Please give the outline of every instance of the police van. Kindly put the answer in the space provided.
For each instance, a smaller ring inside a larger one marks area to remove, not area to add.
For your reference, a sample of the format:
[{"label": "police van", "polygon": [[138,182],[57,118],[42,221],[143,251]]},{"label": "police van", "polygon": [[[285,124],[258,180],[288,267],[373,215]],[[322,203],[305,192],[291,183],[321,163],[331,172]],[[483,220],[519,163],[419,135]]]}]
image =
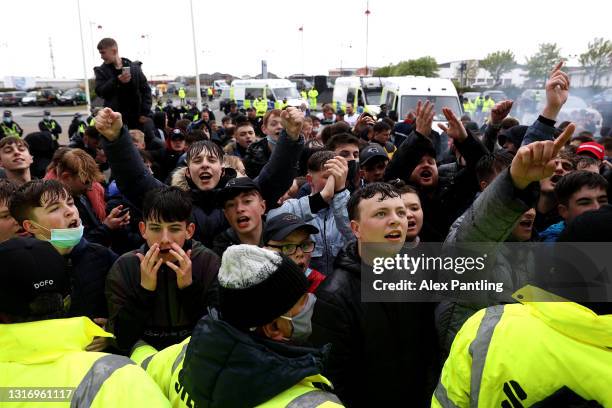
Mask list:
[{"label": "police van", "polygon": [[403,77],[389,77],[384,79],[383,84],[384,84],[381,96],[381,102],[387,105],[389,111],[396,111],[398,115],[399,121],[403,120],[410,111],[414,111],[419,100],[423,102],[429,100],[435,104],[435,114],[432,128],[439,131],[437,124],[447,122],[442,112],[442,107],[447,107],[451,109],[459,119],[464,112],[455,87],[451,80],[439,78],[430,78],[419,76],[405,76]]},{"label": "police van", "polygon": [[239,108],[244,107],[248,108],[252,105],[252,101],[261,96],[268,102],[268,109],[274,109],[274,101],[282,101],[285,97],[289,106],[299,107],[303,103],[307,103],[307,101],[301,98],[296,86],[296,84],[286,79],[252,79],[250,80],[236,80],[232,81],[230,89],[230,99],[236,102]]},{"label": "police van", "polygon": [[350,77],[338,77],[334,84],[332,103],[334,110],[341,109],[345,112],[347,103],[351,103],[356,111],[360,113],[364,111],[375,115],[380,112],[380,100],[383,87],[382,78],[376,77],[364,77],[352,76]]}]

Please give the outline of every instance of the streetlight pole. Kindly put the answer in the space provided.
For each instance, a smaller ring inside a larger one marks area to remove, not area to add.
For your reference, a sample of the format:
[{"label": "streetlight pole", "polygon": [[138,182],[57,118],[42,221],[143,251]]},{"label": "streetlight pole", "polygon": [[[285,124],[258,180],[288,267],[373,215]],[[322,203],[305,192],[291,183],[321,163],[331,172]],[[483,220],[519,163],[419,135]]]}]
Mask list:
[{"label": "streetlight pole", "polygon": [[303,23],[299,28],[300,35],[301,41],[301,67],[302,75],[305,75],[304,62],[305,55],[304,54],[304,30]]},{"label": "streetlight pole", "polygon": [[78,16],[80,37],[81,41],[81,48],[83,69],[84,81],[86,97],[87,107],[88,111],[91,111],[91,103],[89,85],[87,73],[87,68],[86,64],[85,51],[82,22],[80,4],[80,0],[76,0],[77,4]]},{"label": "streetlight pole", "polygon": [[367,0],[366,5],[366,9],[365,13],[366,17],[366,35],[365,56],[365,75],[368,76],[368,58],[369,36],[369,17],[371,13],[369,9],[369,0]]},{"label": "streetlight pole", "polygon": [[193,46],[195,65],[195,69],[196,75],[195,79],[196,83],[196,97],[198,110],[202,110],[202,103],[200,87],[200,80],[199,76],[197,48],[196,41],[195,28],[193,8],[193,0],[189,0],[190,5],[191,17],[191,21],[193,42]]}]

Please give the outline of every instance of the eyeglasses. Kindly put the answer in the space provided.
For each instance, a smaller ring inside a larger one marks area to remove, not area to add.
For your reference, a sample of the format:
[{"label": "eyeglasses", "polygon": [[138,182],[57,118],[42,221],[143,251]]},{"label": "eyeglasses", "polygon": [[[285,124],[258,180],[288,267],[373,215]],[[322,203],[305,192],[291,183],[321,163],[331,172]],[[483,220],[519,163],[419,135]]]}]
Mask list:
[{"label": "eyeglasses", "polygon": [[297,248],[301,249],[303,253],[310,253],[314,251],[315,247],[315,242],[311,241],[307,241],[299,244],[295,244],[275,245],[267,244],[267,246],[278,249],[285,255],[292,255],[296,252]]}]

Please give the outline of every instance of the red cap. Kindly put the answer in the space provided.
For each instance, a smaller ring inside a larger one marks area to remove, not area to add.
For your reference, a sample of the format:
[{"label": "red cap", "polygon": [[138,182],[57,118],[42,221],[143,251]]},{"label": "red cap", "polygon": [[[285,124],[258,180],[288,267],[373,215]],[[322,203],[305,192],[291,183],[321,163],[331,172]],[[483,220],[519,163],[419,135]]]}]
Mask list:
[{"label": "red cap", "polygon": [[579,145],[575,153],[579,155],[582,153],[590,154],[599,160],[603,160],[605,155],[604,146],[598,143],[594,142],[586,142]]}]

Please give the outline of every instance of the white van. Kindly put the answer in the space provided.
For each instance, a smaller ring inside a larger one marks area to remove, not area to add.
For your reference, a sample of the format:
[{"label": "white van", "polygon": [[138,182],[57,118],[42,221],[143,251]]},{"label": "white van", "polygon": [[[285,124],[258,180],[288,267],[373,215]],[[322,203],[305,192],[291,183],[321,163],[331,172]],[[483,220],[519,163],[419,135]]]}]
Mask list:
[{"label": "white van", "polygon": [[381,102],[386,104],[389,111],[393,110],[397,112],[400,121],[404,119],[409,111],[414,111],[419,100],[425,102],[427,99],[435,104],[435,111],[434,122],[432,126],[433,129],[439,131],[437,124],[447,122],[442,112],[442,107],[447,107],[451,109],[459,119],[463,113],[463,110],[455,87],[451,80],[439,78],[430,78],[419,76],[406,76],[404,77],[391,77],[383,79],[384,85],[381,97]]},{"label": "white van", "polygon": [[260,96],[267,100],[268,104],[268,109],[273,109],[275,100],[282,101],[285,97],[289,106],[299,107],[303,103],[308,102],[301,98],[296,86],[296,84],[286,79],[252,79],[250,80],[234,80],[231,85],[230,92],[230,99],[236,102],[239,107],[248,107],[252,105],[248,102],[245,105],[245,99],[253,100]]},{"label": "white van", "polygon": [[380,100],[383,87],[382,78],[376,77],[363,77],[353,76],[351,77],[338,77],[335,82],[333,92],[332,103],[334,110],[341,109],[345,112],[347,103],[351,103],[354,107],[355,111],[359,112],[364,111],[375,115],[380,112]]}]

